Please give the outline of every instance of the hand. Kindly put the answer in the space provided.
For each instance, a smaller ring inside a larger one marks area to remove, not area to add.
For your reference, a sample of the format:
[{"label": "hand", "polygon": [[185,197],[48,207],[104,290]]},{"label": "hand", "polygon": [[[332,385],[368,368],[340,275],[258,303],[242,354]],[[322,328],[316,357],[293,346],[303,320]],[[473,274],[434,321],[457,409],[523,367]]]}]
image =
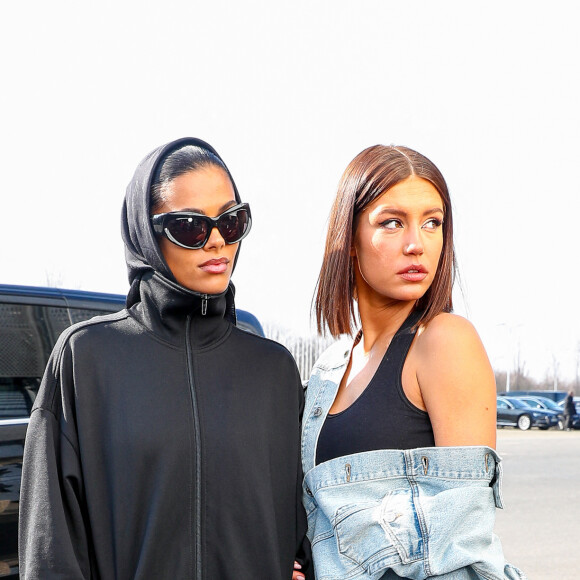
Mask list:
[{"label": "hand", "polygon": [[292,580],[305,580],[305,577],[303,573],[299,571],[302,567],[296,560],[294,563],[294,569],[292,577]]}]

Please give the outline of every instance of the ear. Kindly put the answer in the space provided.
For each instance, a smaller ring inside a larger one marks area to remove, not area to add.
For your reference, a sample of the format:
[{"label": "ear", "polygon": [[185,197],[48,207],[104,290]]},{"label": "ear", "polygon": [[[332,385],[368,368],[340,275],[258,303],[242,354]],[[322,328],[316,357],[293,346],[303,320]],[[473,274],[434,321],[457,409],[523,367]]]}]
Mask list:
[{"label": "ear", "polygon": [[354,245],[355,244],[351,244],[350,251],[350,256],[352,257],[356,257],[356,249]]}]

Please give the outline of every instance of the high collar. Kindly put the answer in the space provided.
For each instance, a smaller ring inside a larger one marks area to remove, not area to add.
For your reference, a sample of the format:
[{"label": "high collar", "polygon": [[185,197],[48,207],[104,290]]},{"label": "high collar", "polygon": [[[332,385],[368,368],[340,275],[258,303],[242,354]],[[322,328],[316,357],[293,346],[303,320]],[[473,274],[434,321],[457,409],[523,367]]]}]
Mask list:
[{"label": "high collar", "polygon": [[182,348],[185,344],[185,336],[187,321],[189,317],[191,330],[191,344],[194,349],[202,349],[218,342],[230,331],[230,323],[235,324],[234,289],[232,284],[221,294],[204,295],[187,289],[155,272],[148,272],[141,277],[139,287],[140,300],[129,309],[130,314],[152,333],[165,342]]}]

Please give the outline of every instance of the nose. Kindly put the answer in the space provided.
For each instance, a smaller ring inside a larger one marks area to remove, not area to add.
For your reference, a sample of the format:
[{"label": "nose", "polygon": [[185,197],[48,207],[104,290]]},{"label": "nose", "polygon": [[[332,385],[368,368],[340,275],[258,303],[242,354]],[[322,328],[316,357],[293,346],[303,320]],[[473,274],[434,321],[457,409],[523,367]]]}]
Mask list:
[{"label": "nose", "polygon": [[204,249],[208,250],[211,249],[222,249],[225,245],[225,241],[219,231],[217,227],[213,227],[208,240],[204,246]]},{"label": "nose", "polygon": [[405,241],[403,248],[403,253],[406,255],[420,255],[424,253],[424,249],[420,233],[416,232],[409,235]]}]

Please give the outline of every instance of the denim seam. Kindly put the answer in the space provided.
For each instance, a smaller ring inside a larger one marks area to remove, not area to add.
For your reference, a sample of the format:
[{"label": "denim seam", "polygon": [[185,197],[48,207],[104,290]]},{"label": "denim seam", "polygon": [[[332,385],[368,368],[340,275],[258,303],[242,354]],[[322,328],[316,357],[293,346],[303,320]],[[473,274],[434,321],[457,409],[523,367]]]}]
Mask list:
[{"label": "denim seam", "polygon": [[[310,490],[314,496],[319,492],[318,491],[327,489],[332,488],[338,488],[342,486],[352,486],[360,482],[364,482],[368,481],[375,482],[395,479],[391,476],[386,476],[382,477],[378,477],[366,479],[356,480],[349,481],[351,482],[334,480],[322,482],[313,489]],[[398,475],[395,477],[402,480],[406,479],[404,476]],[[406,489],[405,485],[400,487],[402,490]]]},{"label": "denim seam", "polygon": [[481,569],[477,564],[478,563],[474,563],[470,565],[473,569],[475,571],[483,577],[488,580],[503,580],[503,578],[501,578],[495,575],[491,575]]},{"label": "denim seam", "polygon": [[324,579],[333,580],[346,580],[355,579],[367,576],[365,569],[359,565],[348,573],[337,578],[325,575],[326,576],[321,576],[319,580],[326,580]]},{"label": "denim seam", "polygon": [[316,425],[311,421],[311,415],[318,402],[324,393],[325,381],[321,381],[319,387],[316,392],[313,403],[305,410],[305,415],[302,440],[302,452],[307,464],[305,465],[306,471],[310,471],[315,465],[315,460],[316,442],[313,449],[305,443],[310,440],[308,436],[311,428],[316,429]]},{"label": "denim seam", "polygon": [[[337,545],[339,545],[339,553],[345,558],[352,562],[356,567],[355,571],[357,570],[361,570],[368,574],[368,568],[364,564],[371,565],[375,560],[383,558],[387,555],[383,553],[387,551],[387,548],[382,548],[380,549],[361,563],[351,557],[342,550],[341,551],[340,546],[338,543],[338,538],[336,535],[337,539]],[[393,544],[392,552],[401,560],[402,560],[400,551],[394,543]],[[396,544],[402,546],[400,542],[397,539]],[[392,568],[390,567],[384,569],[386,570]],[[392,536],[389,533],[389,535],[392,540]],[[377,556],[382,553],[382,556]],[[406,558],[410,561],[410,558]]]},{"label": "denim seam", "polygon": [[[351,476],[350,482],[345,479],[343,474],[335,478],[319,482],[315,489],[310,489],[313,493],[318,490],[343,485],[351,485],[357,483],[399,479],[403,482],[408,476],[398,471],[390,473],[372,474],[367,475]],[[487,482],[491,488],[491,483],[488,477],[473,477],[449,476],[443,477],[430,475],[426,477],[425,476],[415,477],[415,479],[419,485],[424,481],[468,482],[479,483]]]},{"label": "denim seam", "polygon": [[332,531],[328,531],[328,532],[323,533],[313,537],[312,542],[312,546],[313,546],[319,542],[330,538],[334,536],[333,532]]},{"label": "denim seam", "polygon": [[[303,442],[310,439],[306,436],[312,427],[314,430],[314,437],[311,437],[312,441],[308,447],[303,446],[303,453],[307,460],[306,471],[316,467],[316,454],[319,437],[325,420],[332,404],[332,401],[328,401],[329,397],[329,389],[338,390],[338,384],[330,379],[323,379],[319,377],[320,386],[317,391],[312,404],[309,408],[304,422],[303,437]],[[313,419],[312,414],[317,407],[320,407],[327,410],[319,416]],[[332,400],[336,396],[336,391]]]},{"label": "denim seam", "polygon": [[411,557],[410,553],[406,550],[404,545],[399,539],[396,534],[391,528],[387,522],[382,522],[381,520],[380,524],[383,530],[387,533],[391,540],[398,554],[402,564],[408,565],[416,562],[420,560],[422,556],[415,556]]},{"label": "denim seam", "polygon": [[416,475],[413,469],[413,460],[411,452],[406,450],[404,454],[404,457],[407,470],[407,479],[411,488],[412,500],[419,523],[421,534],[421,549],[423,553],[423,564],[425,571],[427,577],[432,576],[429,561],[429,542],[427,526],[420,501],[418,485],[416,479]]}]

